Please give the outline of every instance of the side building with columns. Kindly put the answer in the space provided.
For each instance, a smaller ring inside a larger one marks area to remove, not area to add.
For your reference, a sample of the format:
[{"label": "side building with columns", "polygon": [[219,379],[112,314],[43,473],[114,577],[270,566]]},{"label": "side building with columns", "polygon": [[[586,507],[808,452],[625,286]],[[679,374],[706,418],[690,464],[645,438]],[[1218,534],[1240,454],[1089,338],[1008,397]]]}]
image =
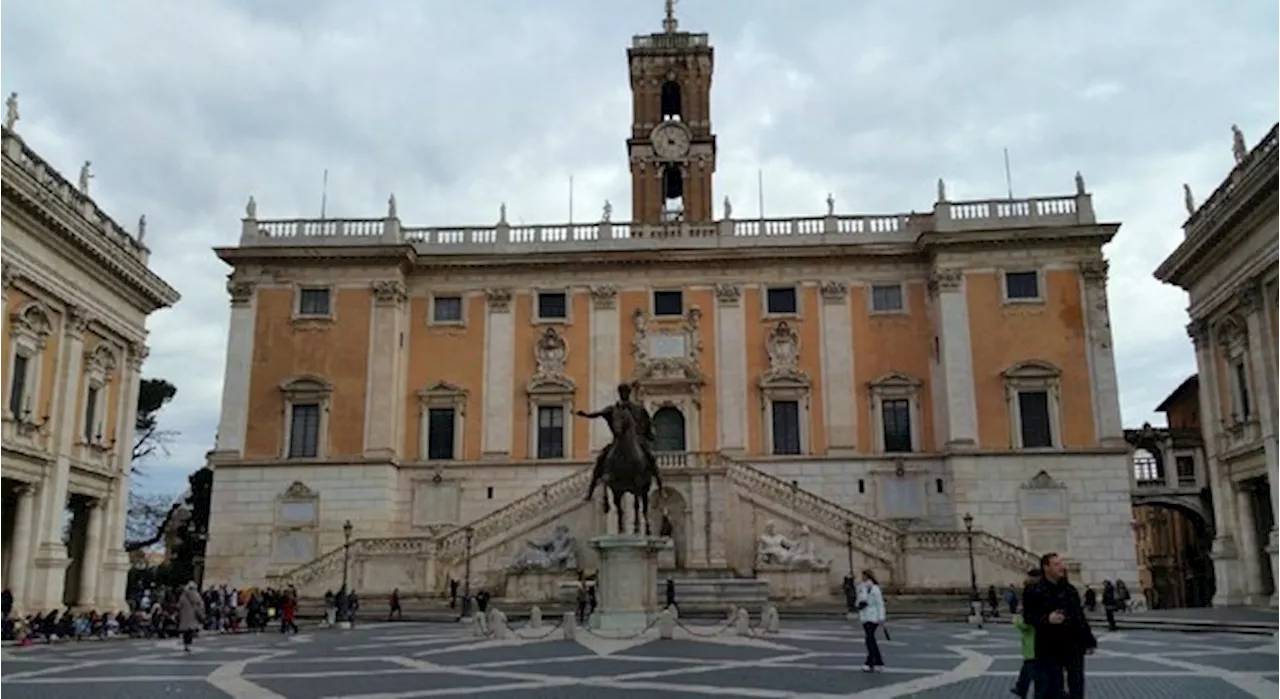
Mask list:
[{"label": "side building with columns", "polygon": [[1186,290],[1190,296],[1188,333],[1195,346],[1199,379],[1200,413],[1213,503],[1215,606],[1276,604],[1277,542],[1277,420],[1277,323],[1280,221],[1277,214],[1277,130],[1275,126],[1250,150],[1241,133],[1233,127],[1235,165],[1219,187],[1197,208],[1187,190],[1189,217],[1184,225],[1184,240],[1154,272],[1158,279]]},{"label": "side building with columns", "polygon": [[126,231],[97,206],[86,190],[90,173],[81,172],[81,186],[75,186],[31,149],[11,127],[2,131],[3,185],[3,376],[3,585],[14,594],[15,609],[32,612],[72,606],[102,609],[125,608],[125,586],[129,563],[124,544],[139,373],[146,356],[146,318],[151,312],[175,304],[180,296],[148,267],[149,252],[139,236]]},{"label": "side building with columns", "polygon": [[[1102,250],[1119,225],[1097,221],[1082,177],[1064,197],[955,201],[939,181],[937,201],[925,213],[843,214],[828,195],[825,216],[762,220],[713,215],[716,145],[709,108],[713,54],[707,34],[683,33],[669,17],[663,32],[635,37],[627,54],[634,106],[627,142],[633,183],[631,220],[614,220],[609,205],[594,224],[511,225],[504,204],[492,224],[462,227],[413,227],[402,224],[393,196],[382,216],[353,220],[269,218],[249,199],[238,245],[216,251],[230,267],[231,316],[221,420],[210,462],[216,471],[205,580],[239,585],[292,584],[315,596],[349,579],[363,592],[436,593],[469,570],[476,583],[514,594],[504,570],[530,539],[548,541],[564,525],[583,569],[593,566],[587,541],[607,526],[597,506],[583,503],[592,461],[610,437],[606,425],[574,416],[614,402],[618,382],[632,382],[653,417],[666,488],[654,500],[654,528],[671,531],[670,575],[765,578],[774,596],[831,595],[849,569],[875,568],[894,589],[969,590],[968,522],[980,585],[1016,583],[1044,551],[1062,552],[1085,581],[1136,578],[1127,445],[1120,417]],[[781,542],[808,553],[808,573],[773,568],[757,552]],[[352,523],[353,540],[344,547],[345,521]]]}]

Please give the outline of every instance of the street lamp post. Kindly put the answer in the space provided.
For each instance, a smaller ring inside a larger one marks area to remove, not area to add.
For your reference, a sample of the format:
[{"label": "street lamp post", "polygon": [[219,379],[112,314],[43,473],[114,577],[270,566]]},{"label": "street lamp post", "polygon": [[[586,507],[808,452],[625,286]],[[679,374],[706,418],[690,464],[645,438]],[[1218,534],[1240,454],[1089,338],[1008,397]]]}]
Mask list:
[{"label": "street lamp post", "polygon": [[982,624],[982,614],[980,605],[981,601],[978,591],[974,553],[973,523],[974,519],[971,513],[966,513],[963,519],[966,529],[971,590],[970,601],[971,613],[980,628]]},{"label": "street lamp post", "polygon": [[350,591],[348,586],[349,582],[349,570],[350,548],[353,529],[353,526],[350,520],[346,520],[343,526],[344,544],[343,551],[342,592],[342,609],[339,610],[342,622],[348,620],[348,615]]},{"label": "street lamp post", "polygon": [[846,544],[848,564],[848,574],[851,579],[855,576],[854,565],[853,534],[853,522],[849,520],[846,524]]},{"label": "street lamp post", "polygon": [[473,529],[469,525],[465,530],[465,549],[464,576],[462,608],[462,617],[466,618],[470,616],[471,595],[470,594],[471,563],[473,539]]}]

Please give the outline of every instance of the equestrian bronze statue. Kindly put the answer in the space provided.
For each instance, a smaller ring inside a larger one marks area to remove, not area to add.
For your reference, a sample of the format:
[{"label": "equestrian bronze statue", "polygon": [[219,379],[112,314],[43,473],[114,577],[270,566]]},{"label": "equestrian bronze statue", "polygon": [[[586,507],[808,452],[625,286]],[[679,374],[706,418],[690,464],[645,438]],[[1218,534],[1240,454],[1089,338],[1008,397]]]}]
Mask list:
[{"label": "equestrian bronze statue", "polygon": [[[654,483],[661,490],[662,482],[650,445],[653,435],[652,423],[648,414],[643,407],[630,401],[631,387],[627,383],[618,386],[619,402],[593,413],[577,412],[579,416],[592,419],[603,418],[608,422],[613,438],[597,458],[586,497],[587,502],[591,500],[597,483],[603,481],[613,495],[614,505],[618,510],[619,532],[624,531],[621,499],[623,494],[630,493],[634,496],[636,520],[633,524],[633,533],[639,533],[642,518],[645,534],[651,533],[647,516],[649,491]],[[603,506],[606,513],[610,511],[607,495]]]}]

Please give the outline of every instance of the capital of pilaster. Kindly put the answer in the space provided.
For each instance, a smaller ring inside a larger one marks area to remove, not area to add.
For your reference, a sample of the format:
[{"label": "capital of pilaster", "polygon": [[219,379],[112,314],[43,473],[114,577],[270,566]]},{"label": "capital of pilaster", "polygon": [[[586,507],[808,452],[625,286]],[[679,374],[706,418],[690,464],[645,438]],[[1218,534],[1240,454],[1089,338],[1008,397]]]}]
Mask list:
[{"label": "capital of pilaster", "polygon": [[931,293],[936,294],[946,292],[955,292],[960,290],[963,284],[964,275],[962,270],[954,269],[935,269],[928,280],[928,286]]},{"label": "capital of pilaster", "polygon": [[592,287],[590,291],[593,302],[594,308],[598,310],[610,310],[617,308],[617,301],[618,291],[616,287],[612,285],[601,285]]},{"label": "capital of pilaster", "polygon": [[0,264],[0,280],[2,280],[3,288],[7,290],[12,287],[17,277],[17,272],[13,264],[6,261]]},{"label": "capital of pilaster", "polygon": [[36,496],[39,492],[40,486],[38,483],[28,482],[20,482],[14,489],[14,494],[20,498],[30,496]]},{"label": "capital of pilaster", "polygon": [[714,288],[717,301],[720,305],[730,306],[737,305],[741,298],[742,289],[740,284],[734,283],[717,283]]},{"label": "capital of pilaster", "polygon": [[250,303],[254,295],[256,288],[256,284],[250,281],[242,280],[229,279],[226,287],[233,306],[240,305],[246,305]]},{"label": "capital of pilaster", "polygon": [[1106,260],[1100,259],[1086,260],[1079,263],[1079,270],[1081,275],[1087,283],[1100,283],[1105,284],[1108,278],[1109,264]]},{"label": "capital of pilaster", "polygon": [[847,299],[848,286],[845,282],[834,280],[830,280],[822,283],[821,289],[822,297],[826,303],[844,303]]},{"label": "capital of pilaster", "polygon": [[82,307],[75,305],[69,305],[66,309],[66,330],[69,335],[75,337],[83,336],[92,320],[87,310]]},{"label": "capital of pilaster", "polygon": [[132,372],[136,373],[140,372],[142,366],[149,354],[149,349],[145,344],[139,343],[130,343],[128,351],[128,365]]},{"label": "capital of pilaster", "polygon": [[1209,339],[1209,323],[1202,319],[1193,319],[1186,327],[1187,334],[1192,340],[1193,344],[1196,349],[1200,349],[1208,345]]},{"label": "capital of pilaster", "polygon": [[408,298],[406,286],[401,280],[377,280],[372,283],[372,287],[375,297],[377,303],[381,305],[393,305],[402,303]]},{"label": "capital of pilaster", "polygon": [[512,297],[512,291],[508,288],[490,288],[485,290],[486,298],[490,311],[494,313],[506,313],[510,311],[510,305]]},{"label": "capital of pilaster", "polygon": [[1259,283],[1256,278],[1251,278],[1243,281],[1238,285],[1235,291],[1236,300],[1241,309],[1247,313],[1256,311],[1262,309],[1262,296]]}]

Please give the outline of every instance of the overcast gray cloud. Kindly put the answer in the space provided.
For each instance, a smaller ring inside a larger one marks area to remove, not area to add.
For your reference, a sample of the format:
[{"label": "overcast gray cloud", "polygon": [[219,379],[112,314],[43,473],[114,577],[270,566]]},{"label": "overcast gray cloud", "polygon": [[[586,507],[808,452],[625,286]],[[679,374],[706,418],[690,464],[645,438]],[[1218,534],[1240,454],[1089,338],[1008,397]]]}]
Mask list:
[{"label": "overcast gray cloud", "polygon": [[[245,198],[253,192],[265,218],[318,215],[323,171],[328,168],[330,216],[380,216],[393,190],[407,225],[488,223],[505,200],[513,223],[568,219],[568,177],[575,176],[578,218],[597,215],[599,202],[610,199],[623,219],[630,199],[624,144],[630,116],[625,49],[632,35],[660,28],[660,0],[499,1],[137,0],[9,0],[2,17],[3,92],[21,92],[23,137],[66,174],[93,160],[95,198],[122,223],[147,213],[154,268],[183,293],[182,304],[153,318],[148,375],[171,378],[181,389],[164,422],[183,434],[169,459],[151,466],[147,487],[176,492],[186,472],[201,465],[216,428],[228,314],[223,267],[209,248],[236,242]],[[709,32],[717,52],[712,115],[721,150],[715,188],[754,211],[757,169],[764,171],[767,216],[814,215],[830,190],[844,212],[897,212],[931,207],[936,177],[944,176],[955,199],[1004,196],[1003,147],[1010,150],[1015,195],[1069,193],[1076,170],[1085,173],[1100,217],[1124,223],[1107,252],[1112,262],[1111,305],[1126,423],[1140,425],[1163,396],[1194,370],[1181,293],[1153,281],[1151,271],[1181,238],[1183,181],[1204,197],[1231,167],[1230,125],[1237,122],[1254,143],[1278,118],[1276,3],[1181,0],[1077,0],[1071,3],[687,0],[678,6],[682,29]]]}]

